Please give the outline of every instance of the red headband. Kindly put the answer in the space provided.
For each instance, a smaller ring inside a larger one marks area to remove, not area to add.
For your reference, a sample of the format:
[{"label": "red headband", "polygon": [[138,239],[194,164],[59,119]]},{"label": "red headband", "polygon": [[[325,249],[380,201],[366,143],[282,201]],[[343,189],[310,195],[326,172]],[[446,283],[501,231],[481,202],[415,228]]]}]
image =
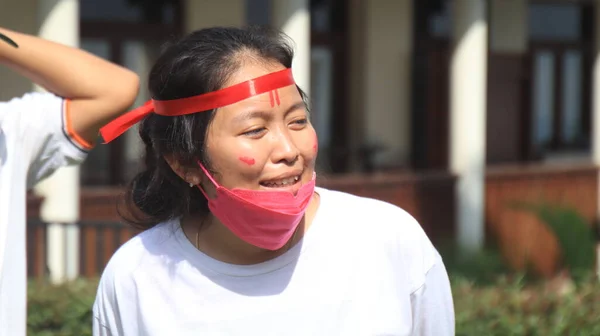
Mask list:
[{"label": "red headband", "polygon": [[170,100],[150,100],[143,105],[115,119],[100,129],[100,133],[106,143],[111,142],[148,115],[153,112],[160,115],[167,116],[177,116],[207,111],[233,104],[248,98],[287,86],[295,84],[291,69],[288,68],[243,82],[223,89],[192,97]]}]

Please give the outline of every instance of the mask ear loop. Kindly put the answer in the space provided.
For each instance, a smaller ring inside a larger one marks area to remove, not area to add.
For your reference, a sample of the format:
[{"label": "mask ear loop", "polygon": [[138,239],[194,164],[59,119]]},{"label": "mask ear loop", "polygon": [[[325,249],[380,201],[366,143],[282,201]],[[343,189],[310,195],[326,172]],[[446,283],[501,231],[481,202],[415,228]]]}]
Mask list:
[{"label": "mask ear loop", "polygon": [[[197,163],[200,167],[204,173],[209,179],[213,185],[217,188],[219,187],[218,183],[216,182],[212,176],[200,161],[198,159]],[[204,189],[202,188],[201,184],[199,184],[195,186],[197,186],[203,194],[207,200],[210,199],[208,195]]]}]

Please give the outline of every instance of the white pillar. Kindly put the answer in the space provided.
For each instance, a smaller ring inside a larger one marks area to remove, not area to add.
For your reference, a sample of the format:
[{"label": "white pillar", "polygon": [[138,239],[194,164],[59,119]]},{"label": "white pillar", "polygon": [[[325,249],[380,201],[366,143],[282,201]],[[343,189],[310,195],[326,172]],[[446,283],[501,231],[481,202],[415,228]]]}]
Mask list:
[{"label": "white pillar", "polygon": [[456,195],[456,220],[458,241],[461,246],[467,249],[477,249],[482,247],[484,240],[484,214],[485,156],[487,50],[487,17],[486,0],[475,0],[471,1],[453,1],[453,37],[454,47],[451,61],[450,106],[450,169],[457,176]]},{"label": "white pillar", "polygon": [[310,9],[308,0],[272,0],[272,4],[273,24],[280,29],[292,39],[294,44],[295,55],[292,68],[295,80],[302,90],[310,95],[310,69],[311,43],[310,36],[311,32],[310,21]]},{"label": "white pillar", "polygon": [[[123,66],[135,72],[140,78],[140,87],[147,88],[147,76],[160,51],[160,45],[153,43],[132,41],[124,44],[123,49]],[[143,155],[144,151],[144,146],[139,136],[139,123],[124,133],[125,143],[124,149],[125,163],[125,179],[130,181],[141,169],[144,161],[140,159]],[[141,90],[132,106],[140,106],[150,98],[148,90]]]},{"label": "white pillar", "polygon": [[[594,47],[593,79],[592,88],[592,109],[592,159],[595,166],[600,169],[600,4],[597,0],[594,7],[595,15],[595,30],[593,36],[595,36]],[[600,244],[597,244],[596,249],[596,259],[597,263],[596,267],[597,275],[600,279]],[[596,218],[600,218],[600,196],[597,201],[598,203],[596,207]],[[599,170],[597,180],[598,185],[597,188],[600,192],[600,170]]]},{"label": "white pillar", "polygon": [[[594,34],[595,38],[594,45],[593,80],[592,87],[593,87],[592,94],[593,103],[592,124],[592,158],[595,165],[600,166],[600,20],[600,3],[597,1],[594,7],[595,13],[595,30]],[[598,209],[600,216],[600,203]]]},{"label": "white pillar", "polygon": [[[74,225],[64,226],[56,223],[76,223],[79,218],[79,166],[61,168],[49,178],[38,185],[35,190],[45,197],[41,210],[41,216],[44,221],[51,224],[48,230],[47,250],[51,281],[56,283],[75,278],[78,274],[79,256],[79,235],[78,228]],[[39,36],[43,38],[74,47],[79,46],[79,0],[39,0],[38,21],[40,25]],[[36,86],[36,90],[42,89]]]}]

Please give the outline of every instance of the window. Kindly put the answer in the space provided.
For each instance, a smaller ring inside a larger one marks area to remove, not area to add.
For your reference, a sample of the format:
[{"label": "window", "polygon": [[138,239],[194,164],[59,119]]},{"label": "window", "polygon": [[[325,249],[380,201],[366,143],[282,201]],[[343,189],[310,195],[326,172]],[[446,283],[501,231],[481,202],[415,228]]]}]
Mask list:
[{"label": "window", "polygon": [[114,21],[134,23],[141,23],[150,21],[154,21],[158,23],[173,24],[176,20],[176,15],[178,7],[178,1],[174,0],[160,0],[156,1],[140,0],[81,0],[80,5],[80,13],[82,21]]},{"label": "window", "polygon": [[[332,77],[333,73],[332,60],[332,54],[330,49],[316,46],[311,49],[311,98],[312,106],[311,121],[318,135],[319,148],[323,149],[325,152],[331,147],[331,136],[332,126],[331,122],[332,114],[331,108],[332,92]],[[320,155],[317,164],[320,171],[327,171],[330,167],[328,155]]]},{"label": "window", "polygon": [[591,68],[589,53],[589,43],[585,40],[584,27],[591,27],[585,22],[584,7],[576,4],[536,3],[529,5],[529,34],[532,71],[531,92],[532,125],[530,138],[535,152],[542,157],[551,153],[561,152],[588,151],[590,138],[586,125],[591,113],[590,106],[591,97],[586,89],[589,78],[588,74]]},{"label": "window", "polygon": [[529,5],[528,21],[529,27],[529,36],[532,41],[550,41],[554,42],[563,41],[580,41],[581,34],[582,8],[575,4],[554,4],[534,3]]},{"label": "window", "polygon": [[[149,69],[158,53],[159,44],[181,34],[180,0],[157,0],[153,1],[139,0],[82,0],[80,8],[81,14],[81,48],[96,55],[126,67],[136,72],[142,80],[140,93],[134,106],[138,106],[149,98],[145,89],[145,82]],[[83,185],[116,185],[126,182],[138,171],[142,149],[135,126],[119,138],[107,145],[99,145],[91,151],[89,157],[82,166],[81,177]]]},{"label": "window", "polygon": [[430,4],[432,13],[429,19],[429,32],[432,37],[439,38],[448,38],[451,36],[452,22],[451,24],[452,16],[452,2],[448,0],[436,0],[431,6]]},{"label": "window", "polygon": [[348,19],[348,2],[343,0],[310,0],[311,28],[311,99],[313,111],[311,117],[312,122],[319,135],[319,150],[318,169],[322,172],[341,172],[348,168],[347,162],[352,154],[348,146],[347,140],[349,125],[349,117],[347,111],[347,71],[348,53],[347,49]]}]

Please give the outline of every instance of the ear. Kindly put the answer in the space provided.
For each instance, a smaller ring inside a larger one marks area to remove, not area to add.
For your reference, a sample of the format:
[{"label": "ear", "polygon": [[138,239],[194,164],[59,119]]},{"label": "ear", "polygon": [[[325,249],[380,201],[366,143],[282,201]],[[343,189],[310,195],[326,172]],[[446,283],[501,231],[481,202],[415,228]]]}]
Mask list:
[{"label": "ear", "polygon": [[183,180],[187,183],[190,184],[196,185],[200,184],[202,180],[203,174],[200,173],[199,169],[193,169],[182,165],[180,160],[174,155],[170,154],[163,156],[165,160],[171,168],[175,174],[179,176]]}]

